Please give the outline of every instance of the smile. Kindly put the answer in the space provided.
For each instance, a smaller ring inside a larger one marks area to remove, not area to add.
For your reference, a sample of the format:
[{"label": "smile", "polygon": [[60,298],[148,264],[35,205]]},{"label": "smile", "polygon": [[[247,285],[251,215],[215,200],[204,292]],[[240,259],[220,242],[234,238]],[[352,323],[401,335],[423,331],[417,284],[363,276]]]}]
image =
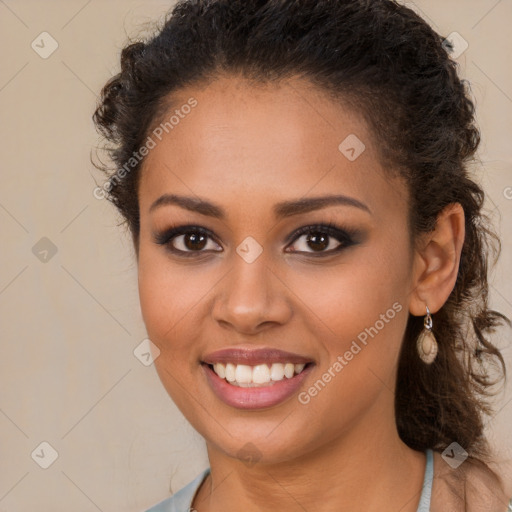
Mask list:
[{"label": "smile", "polygon": [[281,363],[263,364],[253,366],[242,364],[224,363],[216,363],[210,366],[213,370],[221,379],[225,379],[229,383],[234,386],[245,387],[260,387],[274,383],[285,379],[290,379],[299,374],[304,370],[306,364]]},{"label": "smile", "polygon": [[234,348],[224,349],[210,354],[201,361],[201,365],[208,384],[215,396],[225,403],[233,407],[243,409],[258,409],[270,407],[279,404],[298,392],[315,364],[311,358],[301,355],[272,348]]}]

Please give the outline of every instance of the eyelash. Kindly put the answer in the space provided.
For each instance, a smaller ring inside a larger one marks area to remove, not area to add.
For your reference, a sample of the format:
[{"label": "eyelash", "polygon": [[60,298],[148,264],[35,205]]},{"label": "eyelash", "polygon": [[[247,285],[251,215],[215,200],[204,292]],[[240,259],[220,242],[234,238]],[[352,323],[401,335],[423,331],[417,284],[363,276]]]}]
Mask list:
[{"label": "eyelash", "polygon": [[[340,244],[334,249],[327,251],[290,251],[295,253],[312,255],[315,257],[319,257],[331,255],[351,246],[356,244],[360,231],[352,228],[342,228],[333,223],[329,222],[325,224],[317,224],[304,226],[298,229],[288,236],[286,240],[287,246],[299,239],[302,235],[309,234],[322,234],[336,239]],[[209,252],[204,250],[192,251],[184,251],[174,248],[171,244],[172,240],[178,236],[190,234],[200,234],[210,238],[216,243],[220,245],[215,239],[216,238],[210,230],[194,225],[184,225],[171,228],[160,233],[154,233],[154,240],[156,244],[165,246],[168,251],[180,257],[194,257],[199,254]]]}]

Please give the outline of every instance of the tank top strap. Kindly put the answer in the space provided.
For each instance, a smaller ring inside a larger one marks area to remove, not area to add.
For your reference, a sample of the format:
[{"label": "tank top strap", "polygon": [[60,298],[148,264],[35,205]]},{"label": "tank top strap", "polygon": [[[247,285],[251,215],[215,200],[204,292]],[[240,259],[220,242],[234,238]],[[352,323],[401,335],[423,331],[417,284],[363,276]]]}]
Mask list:
[{"label": "tank top strap", "polygon": [[432,449],[428,449],[425,451],[426,457],[426,465],[424,479],[420,498],[418,507],[416,512],[429,512],[430,508],[431,496],[432,491],[433,471],[433,453]]}]

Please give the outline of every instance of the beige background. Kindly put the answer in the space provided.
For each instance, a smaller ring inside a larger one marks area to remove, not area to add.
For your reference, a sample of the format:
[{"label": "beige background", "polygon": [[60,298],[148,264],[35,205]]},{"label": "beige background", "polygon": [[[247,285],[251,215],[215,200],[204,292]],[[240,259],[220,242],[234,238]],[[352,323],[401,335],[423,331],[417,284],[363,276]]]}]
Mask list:
[{"label": "beige background", "polygon": [[[0,512],[45,511],[141,511],[167,496],[171,483],[173,492],[183,486],[208,464],[202,439],[194,432],[163,390],[153,366],[144,366],[132,353],[146,336],[138,303],[136,268],[129,238],[116,225],[119,219],[107,201],[93,198],[94,180],[101,178],[89,162],[90,153],[98,141],[91,119],[99,89],[118,69],[119,52],[129,34],[135,37],[143,28],[143,24],[164,14],[173,2],[130,0],[17,1],[0,0],[0,96],[1,126],[0,220],[2,246],[0,272],[0,365]],[[483,139],[480,155],[483,164],[476,169],[488,192],[488,204],[504,241],[501,261],[493,273],[492,306],[512,318],[512,215],[512,161],[510,140],[512,129],[512,44],[510,33],[512,2],[506,0],[416,1],[416,7],[431,24],[445,36],[456,30],[470,45],[459,58],[461,74],[472,82]],[[496,400],[497,414],[487,431],[512,485],[512,391],[510,386]],[[58,42],[58,49],[45,60],[30,45],[45,30]],[[510,330],[499,337],[508,364],[512,371]],[[50,460],[51,449],[39,444],[46,441],[59,453],[51,466],[44,470],[37,464]],[[38,242],[46,236],[58,252],[44,255],[49,241]],[[38,243],[39,253],[37,258],[32,249]]]}]

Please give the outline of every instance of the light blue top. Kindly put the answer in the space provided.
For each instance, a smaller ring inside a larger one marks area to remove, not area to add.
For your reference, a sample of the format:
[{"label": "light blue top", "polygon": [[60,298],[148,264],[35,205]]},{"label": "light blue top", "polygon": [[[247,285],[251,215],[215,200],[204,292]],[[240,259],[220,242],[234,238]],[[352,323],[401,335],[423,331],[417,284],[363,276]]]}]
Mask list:
[{"label": "light blue top", "polygon": [[[210,467],[202,472],[192,481],[173,495],[149,509],[145,512],[193,512],[192,503],[196,493],[203,481],[210,472]],[[433,451],[430,449],[426,449],[426,467],[423,485],[417,512],[429,512],[430,508],[433,474]]]}]

